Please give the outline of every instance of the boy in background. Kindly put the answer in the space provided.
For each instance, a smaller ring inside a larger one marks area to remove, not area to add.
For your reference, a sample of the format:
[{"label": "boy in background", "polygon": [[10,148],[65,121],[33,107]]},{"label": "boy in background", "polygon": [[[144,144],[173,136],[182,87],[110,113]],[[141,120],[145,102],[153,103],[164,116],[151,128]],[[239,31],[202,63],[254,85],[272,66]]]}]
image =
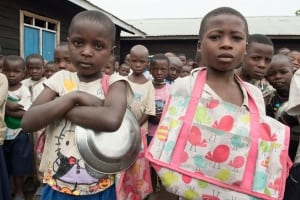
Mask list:
[{"label": "boy in background", "polygon": [[169,58],[169,70],[168,74],[166,78],[166,80],[171,86],[175,80],[176,79],[180,76],[183,64],[179,58],[177,57],[171,57],[173,56],[167,58]]},{"label": "boy in background", "polygon": [[64,43],[59,44],[55,49],[54,54],[54,62],[56,66],[59,70],[67,70],[73,72],[77,71],[76,70],[76,69],[72,63],[70,59],[70,55],[68,47],[68,44],[63,42]]},{"label": "boy in background", "polygon": [[[291,116],[286,113],[287,102],[289,97],[289,93],[291,80],[293,76],[293,68],[292,64],[287,56],[282,54],[278,54],[273,56],[271,63],[271,66],[268,72],[266,77],[268,81],[276,90],[274,96],[271,100],[269,104],[266,105],[266,114],[271,117],[275,118],[281,122],[287,125],[291,128],[294,126],[299,124],[297,120],[294,116]],[[294,160],[299,140],[294,140],[292,136],[290,140],[289,151],[290,160]]]},{"label": "boy in background", "polygon": [[148,57],[149,53],[147,48],[142,45],[136,45],[131,48],[130,53],[130,65],[132,70],[132,74],[128,76],[128,79],[132,88],[134,92],[134,98],[133,103],[129,106],[133,112],[138,120],[140,127],[144,130],[146,135],[148,132],[148,120],[149,116],[155,116],[155,95],[154,88],[151,81],[146,78],[143,73],[148,66]]},{"label": "boy in background", "polygon": [[128,76],[130,73],[130,67],[124,63],[122,64],[121,65],[119,69],[119,75],[124,76]]},{"label": "boy in background", "polygon": [[[44,67],[44,62],[45,64],[43,57],[39,54],[32,54],[26,57],[26,64],[27,72],[29,77],[21,82],[23,85],[28,88],[31,94],[31,103],[38,97],[43,90],[44,89],[44,85],[43,84],[46,79],[46,77],[44,77],[45,68]],[[39,185],[34,195],[35,198],[39,199],[41,195],[42,187],[43,189],[42,180],[43,174],[38,170],[40,165],[42,154],[36,151],[34,151],[34,170],[38,184]],[[34,147],[35,146],[36,146],[38,139],[43,132],[45,130],[43,129],[36,132],[31,135]]]},{"label": "boy in background", "polygon": [[288,55],[288,56],[292,63],[293,67],[293,72],[297,71],[300,67],[300,52],[295,50],[293,50],[289,52]]},{"label": "boy in background", "polygon": [[269,83],[265,78],[268,71],[270,67],[271,60],[274,53],[274,47],[272,41],[267,36],[260,34],[251,34],[248,38],[247,52],[245,56],[241,67],[236,71],[239,76],[243,80],[252,84],[258,87],[262,91],[265,102],[267,105],[270,101],[270,100],[274,95],[275,90]]},{"label": "boy in background", "polygon": [[114,57],[111,57],[108,62],[102,70],[103,73],[107,75],[112,75],[114,73],[115,69],[114,67],[115,59]]},{"label": "boy in background", "polygon": [[50,61],[46,63],[45,66],[45,70],[44,75],[47,79],[51,77],[52,75],[58,71],[58,69],[54,63],[53,61]]},{"label": "boy in background", "polygon": [[31,103],[31,96],[29,91],[27,87],[22,84],[21,82],[25,75],[25,64],[24,60],[20,57],[15,55],[9,55],[4,58],[3,72],[6,76],[8,80],[8,101],[6,106],[5,115],[5,120],[7,127],[5,138],[4,146],[4,151],[8,173],[13,178],[13,182],[15,198],[20,200],[24,199],[23,189],[24,183],[24,176],[31,175],[32,171],[33,160],[32,155],[32,144],[30,140],[29,133],[21,129],[21,120],[26,110],[30,107]]}]

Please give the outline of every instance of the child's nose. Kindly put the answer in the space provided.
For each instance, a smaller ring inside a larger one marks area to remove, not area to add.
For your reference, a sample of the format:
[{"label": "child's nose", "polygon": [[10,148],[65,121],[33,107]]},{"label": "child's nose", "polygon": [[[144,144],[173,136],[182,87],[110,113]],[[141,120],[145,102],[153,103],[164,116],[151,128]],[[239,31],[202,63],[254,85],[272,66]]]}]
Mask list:
[{"label": "child's nose", "polygon": [[92,49],[89,45],[85,45],[83,48],[82,53],[82,55],[86,56],[90,56],[92,52]]},{"label": "child's nose", "polygon": [[232,42],[230,38],[228,37],[222,37],[224,38],[220,41],[222,42],[221,45],[223,48],[232,48]]}]

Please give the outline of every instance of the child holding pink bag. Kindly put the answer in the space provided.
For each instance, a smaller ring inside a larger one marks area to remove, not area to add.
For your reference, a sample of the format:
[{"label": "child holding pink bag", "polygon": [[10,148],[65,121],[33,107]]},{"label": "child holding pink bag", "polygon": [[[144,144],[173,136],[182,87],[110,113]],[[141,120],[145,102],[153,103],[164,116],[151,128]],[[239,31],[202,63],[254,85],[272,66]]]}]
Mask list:
[{"label": "child holding pink bag", "polygon": [[289,160],[287,151],[289,142],[289,128],[272,118],[266,116],[264,101],[261,91],[253,85],[242,81],[235,73],[235,69],[240,65],[246,52],[248,33],[248,26],[245,17],[238,11],[228,7],[221,7],[209,12],[201,21],[197,51],[201,53],[202,60],[206,67],[195,69],[189,76],[176,80],[171,87],[170,97],[165,106],[159,125],[146,154],[160,178],[164,186],[168,191],[177,195],[184,199],[194,200],[203,199],[233,200],[274,199],[282,199],[287,175]]}]

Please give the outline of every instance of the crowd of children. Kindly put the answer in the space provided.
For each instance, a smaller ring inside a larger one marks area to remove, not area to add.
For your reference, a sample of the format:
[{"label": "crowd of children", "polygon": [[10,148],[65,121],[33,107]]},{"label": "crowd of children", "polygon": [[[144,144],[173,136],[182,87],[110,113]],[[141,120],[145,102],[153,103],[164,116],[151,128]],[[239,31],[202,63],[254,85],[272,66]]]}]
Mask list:
[{"label": "crowd of children", "polygon": [[[109,18],[97,11],[82,11],[71,20],[68,35],[68,42],[57,45],[53,61],[45,62],[40,54],[32,54],[24,58],[14,55],[2,55],[0,47],[0,111],[0,199],[24,200],[24,180],[29,176],[34,176],[39,183],[34,196],[35,199],[108,199],[112,200],[117,198],[115,192],[114,175],[104,175],[87,166],[76,148],[74,136],[75,124],[98,131],[112,131],[118,129],[126,109],[129,108],[135,115],[149,146],[158,126],[165,106],[171,94],[191,96],[192,89],[197,83],[195,77],[205,69],[207,74],[202,95],[206,98],[218,99],[238,107],[248,107],[246,88],[250,89],[261,116],[267,115],[292,128],[299,126],[300,111],[296,104],[296,111],[291,112],[290,99],[294,99],[295,94],[291,94],[290,87],[297,87],[300,70],[300,51],[283,48],[276,52],[271,39],[261,34],[248,35],[248,28],[246,20],[238,11],[227,7],[214,10],[204,18],[200,28],[198,45],[195,60],[188,58],[182,53],[177,55],[172,52],[164,52],[150,56],[146,46],[134,45],[121,64],[114,58],[115,27]],[[297,159],[300,155],[299,138],[291,138],[289,152],[289,156],[295,162],[287,181],[285,199],[290,200],[299,198],[300,166]],[[109,76],[109,89],[107,95],[103,90],[100,81],[105,74]],[[159,188],[161,182],[152,168],[152,188]],[[147,199],[155,199],[150,195]]]}]

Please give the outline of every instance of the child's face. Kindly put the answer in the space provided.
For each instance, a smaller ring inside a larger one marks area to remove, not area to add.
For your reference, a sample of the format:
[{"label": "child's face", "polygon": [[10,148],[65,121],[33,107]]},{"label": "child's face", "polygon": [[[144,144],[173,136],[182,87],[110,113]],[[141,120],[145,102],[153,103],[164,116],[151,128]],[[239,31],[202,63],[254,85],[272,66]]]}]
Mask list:
[{"label": "child's face", "polygon": [[181,77],[184,77],[190,75],[192,67],[187,65],[184,65],[182,68],[181,73]]},{"label": "child's face", "polygon": [[76,69],[73,65],[70,59],[70,55],[69,53],[68,46],[66,45],[62,45],[64,46],[59,46],[55,49],[54,54],[54,62],[56,66],[57,69],[62,70],[66,70],[74,72],[76,71]]},{"label": "child's face", "polygon": [[222,15],[215,16],[208,19],[205,28],[202,38],[199,42],[198,49],[201,53],[201,57],[208,68],[210,68],[216,71],[233,71],[241,63],[245,53],[246,47],[246,41],[247,37],[246,28],[245,22],[237,16],[231,15],[222,14]]},{"label": "child's face", "polygon": [[131,52],[130,57],[130,65],[132,70],[135,75],[138,75],[143,74],[144,70],[147,68],[148,64],[148,55],[146,53],[134,51],[135,52]]},{"label": "child's face", "polygon": [[167,78],[168,80],[172,80],[172,81],[176,79],[180,76],[182,68],[182,66],[180,66],[174,63],[170,62],[169,67]]},{"label": "child's face", "polygon": [[25,76],[25,68],[21,62],[17,61],[8,61],[6,66],[3,68],[3,72],[7,77],[9,85],[10,86],[14,86],[18,85],[22,81]]},{"label": "child's face", "polygon": [[178,56],[178,57],[184,65],[187,63],[186,58],[186,56],[182,55]]},{"label": "child's face", "polygon": [[130,72],[130,67],[126,65],[121,65],[119,69],[119,74],[122,76],[128,76]]},{"label": "child's face", "polygon": [[164,59],[159,60],[159,59],[155,61],[154,65],[152,65],[150,71],[151,69],[151,73],[154,79],[154,81],[159,82],[164,82],[164,81],[168,74],[168,70],[169,66],[167,65],[169,65],[167,60],[162,60]]},{"label": "child's face", "polygon": [[95,76],[101,76],[101,71],[110,60],[113,55],[113,48],[112,39],[110,35],[111,34],[107,28],[101,24],[93,22],[86,20],[82,21],[82,20],[74,23],[68,38],[69,42],[69,47],[70,57],[73,63],[76,68],[80,78],[86,78],[88,82],[88,80],[93,77],[96,78]]},{"label": "child's face", "polygon": [[44,64],[43,60],[42,60],[39,58],[30,58],[27,62],[27,67],[26,65],[28,72],[28,73],[32,80],[37,81],[41,79],[43,77],[44,73]]},{"label": "child's face", "polygon": [[270,67],[271,60],[274,52],[273,46],[265,44],[254,42],[248,45],[247,53],[245,56],[243,65],[243,69],[251,78],[255,79],[260,80],[265,77]]},{"label": "child's face", "polygon": [[54,63],[52,64],[47,64],[45,67],[45,71],[44,75],[46,78],[50,78],[53,74],[57,72],[58,70]]},{"label": "child's face", "polygon": [[109,75],[113,74],[114,70],[114,68],[112,64],[112,63],[109,62],[109,63],[105,65],[105,66],[102,70],[102,72],[108,75]]},{"label": "child's face", "polygon": [[267,79],[272,86],[280,93],[281,92],[288,92],[289,90],[291,80],[293,76],[293,73],[291,64],[285,59],[279,59],[281,60],[277,60],[277,62],[272,62],[271,66],[267,74]]},{"label": "child's face", "polygon": [[295,71],[299,69],[300,67],[300,52],[294,51],[293,51],[288,54],[288,55],[293,65],[293,70]]}]

